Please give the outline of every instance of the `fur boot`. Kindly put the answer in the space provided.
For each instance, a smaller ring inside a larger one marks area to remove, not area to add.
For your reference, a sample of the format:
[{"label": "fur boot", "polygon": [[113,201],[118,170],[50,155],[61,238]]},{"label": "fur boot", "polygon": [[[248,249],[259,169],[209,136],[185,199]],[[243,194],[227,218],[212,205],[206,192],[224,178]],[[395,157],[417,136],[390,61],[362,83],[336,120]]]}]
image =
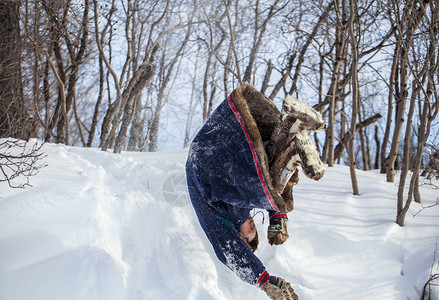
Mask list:
[{"label": "fur boot", "polygon": [[323,176],[325,169],[323,164],[320,159],[319,154],[315,146],[309,137],[309,132],[325,129],[326,125],[319,113],[299,100],[287,95],[282,111],[282,119],[273,132],[268,148],[271,153],[270,172],[275,191],[281,194],[286,204],[287,212],[291,211],[294,207],[292,193],[292,188],[298,181],[297,167],[300,165],[306,176],[313,179],[318,180]]}]

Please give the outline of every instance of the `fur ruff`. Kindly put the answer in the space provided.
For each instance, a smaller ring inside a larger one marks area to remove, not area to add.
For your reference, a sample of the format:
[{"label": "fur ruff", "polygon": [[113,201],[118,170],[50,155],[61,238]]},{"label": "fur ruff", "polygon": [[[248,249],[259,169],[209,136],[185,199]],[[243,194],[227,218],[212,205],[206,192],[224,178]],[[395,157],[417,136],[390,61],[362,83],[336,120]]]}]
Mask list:
[{"label": "fur ruff", "polygon": [[307,177],[318,180],[323,176],[325,169],[315,146],[309,138],[309,132],[322,130],[326,128],[326,124],[319,113],[301,101],[288,95],[285,99],[281,114],[273,102],[249,84],[244,84],[232,92],[231,99],[243,118],[258,157],[269,188],[280,210],[286,213],[294,209],[294,201],[292,193],[293,187],[298,181],[298,171],[296,167],[300,166]]},{"label": "fur ruff", "polygon": [[244,84],[233,91],[231,95],[231,99],[244,120],[246,126],[253,143],[263,171],[268,186],[281,212],[286,210],[285,202],[279,193],[275,191],[270,173],[269,160],[265,150],[264,141],[268,142],[273,134],[274,129],[277,127],[281,117],[280,113],[272,101],[267,98],[253,87],[249,84]]}]

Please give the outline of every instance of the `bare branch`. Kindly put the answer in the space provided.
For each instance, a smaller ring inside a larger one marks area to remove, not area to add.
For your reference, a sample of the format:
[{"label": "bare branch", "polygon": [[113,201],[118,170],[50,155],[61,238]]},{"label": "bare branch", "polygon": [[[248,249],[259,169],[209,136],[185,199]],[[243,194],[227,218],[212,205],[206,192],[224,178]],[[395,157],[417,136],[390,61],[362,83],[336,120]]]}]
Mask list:
[{"label": "bare branch", "polygon": [[[4,139],[0,141],[0,182],[7,182],[11,188],[23,188],[27,186],[31,186],[29,182],[31,176],[33,176],[37,174],[39,170],[47,165],[41,161],[46,155],[40,151],[44,143],[36,143],[31,146],[25,141],[14,139]],[[16,182],[17,180],[21,180],[24,179],[24,182]]]}]

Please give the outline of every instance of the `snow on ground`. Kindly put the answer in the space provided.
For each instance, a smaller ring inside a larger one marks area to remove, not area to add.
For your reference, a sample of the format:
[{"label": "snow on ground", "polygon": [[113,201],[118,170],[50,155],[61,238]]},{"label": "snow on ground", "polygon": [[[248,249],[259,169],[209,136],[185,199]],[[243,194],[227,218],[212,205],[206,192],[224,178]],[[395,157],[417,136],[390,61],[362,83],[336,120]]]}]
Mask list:
[{"label": "snow on ground", "polygon": [[[218,261],[196,218],[194,211],[184,193],[184,167],[187,151],[155,153],[125,153],[118,155],[98,150],[46,144],[44,150],[48,166],[30,180],[33,187],[24,189],[11,189],[4,183],[0,183],[0,300],[65,300],[72,299],[97,300],[126,299],[133,300],[154,299],[267,299],[264,292],[243,282]],[[336,166],[328,169],[322,180],[315,182],[302,176],[294,191],[295,209],[289,216],[289,240],[282,246],[270,246],[266,240],[267,213],[258,213],[255,217],[261,241],[260,248],[256,253],[271,274],[281,276],[291,282],[301,299],[420,299],[423,287],[429,276],[436,246],[439,241],[439,206],[424,210],[415,217],[421,206],[413,202],[406,219],[406,226],[402,228],[395,224],[396,184],[385,182],[385,177],[376,171],[358,172],[361,196],[352,196],[348,167]],[[421,190],[425,206],[433,204],[439,199],[439,191],[423,186]]]}]

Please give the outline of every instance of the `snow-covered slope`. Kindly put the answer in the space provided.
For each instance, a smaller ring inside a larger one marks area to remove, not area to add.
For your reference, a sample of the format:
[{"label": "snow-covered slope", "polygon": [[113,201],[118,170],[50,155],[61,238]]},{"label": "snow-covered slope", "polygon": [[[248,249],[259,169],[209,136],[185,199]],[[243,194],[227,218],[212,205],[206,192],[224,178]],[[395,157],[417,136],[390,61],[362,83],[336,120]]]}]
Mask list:
[{"label": "snow-covered slope", "polygon": [[[184,193],[184,167],[187,151],[159,153],[125,153],[118,155],[97,150],[46,144],[44,150],[48,166],[30,180],[33,187],[22,190],[11,189],[4,183],[0,184],[0,300],[76,300],[211,299],[267,299],[263,292],[243,282],[218,261],[197,220],[194,212]],[[396,184],[385,182],[385,178],[376,171],[358,173],[361,196],[352,196],[348,167],[338,166],[328,169],[323,179],[315,183],[302,176],[294,191],[296,208],[289,216],[290,238],[283,246],[271,247],[266,241],[267,213],[258,213],[255,217],[261,240],[260,249],[256,252],[271,274],[283,277],[291,282],[301,299],[419,299],[424,284],[428,279],[436,245],[439,241],[439,206],[424,210],[415,217],[412,217],[422,207],[414,202],[406,218],[406,227],[401,228],[394,223],[396,206]],[[423,186],[421,190],[425,206],[437,202],[439,192]]]}]

